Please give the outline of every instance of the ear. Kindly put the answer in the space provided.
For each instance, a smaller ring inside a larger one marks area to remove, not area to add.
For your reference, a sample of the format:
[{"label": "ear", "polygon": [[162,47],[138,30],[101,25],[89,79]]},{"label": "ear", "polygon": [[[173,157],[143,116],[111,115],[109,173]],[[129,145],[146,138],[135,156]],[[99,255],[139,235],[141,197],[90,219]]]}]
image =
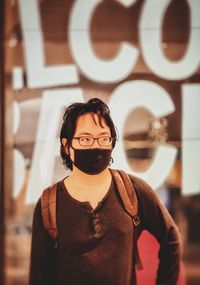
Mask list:
[{"label": "ear", "polygon": [[66,138],[62,138],[62,144],[64,147],[67,154],[69,154],[68,148],[67,139]]}]

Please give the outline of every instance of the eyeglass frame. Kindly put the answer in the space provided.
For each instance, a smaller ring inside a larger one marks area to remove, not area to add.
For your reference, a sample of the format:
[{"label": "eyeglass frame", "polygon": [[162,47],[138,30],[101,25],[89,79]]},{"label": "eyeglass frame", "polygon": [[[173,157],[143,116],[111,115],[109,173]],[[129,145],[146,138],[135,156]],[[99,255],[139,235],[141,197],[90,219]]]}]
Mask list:
[{"label": "eyeglass frame", "polygon": [[[95,139],[97,141],[99,146],[102,146],[107,147],[111,145],[112,145],[113,141],[117,139],[115,137],[107,136],[96,137],[86,136],[80,136],[78,137],[73,137],[72,140],[74,139],[77,140],[80,146],[91,146],[95,143]],[[81,138],[89,138],[93,140],[92,144],[86,145],[81,144],[80,141]],[[99,143],[99,139],[103,139],[101,138],[109,138],[110,140],[110,144],[106,145],[103,145]]]}]

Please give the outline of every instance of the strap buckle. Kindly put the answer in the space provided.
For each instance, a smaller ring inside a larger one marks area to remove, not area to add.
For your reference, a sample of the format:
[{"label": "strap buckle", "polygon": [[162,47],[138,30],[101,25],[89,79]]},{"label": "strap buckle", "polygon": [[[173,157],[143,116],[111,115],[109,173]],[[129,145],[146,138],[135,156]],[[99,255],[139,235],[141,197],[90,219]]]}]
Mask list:
[{"label": "strap buckle", "polygon": [[135,226],[138,226],[140,224],[140,220],[139,215],[138,217],[137,215],[133,217],[133,222]]}]

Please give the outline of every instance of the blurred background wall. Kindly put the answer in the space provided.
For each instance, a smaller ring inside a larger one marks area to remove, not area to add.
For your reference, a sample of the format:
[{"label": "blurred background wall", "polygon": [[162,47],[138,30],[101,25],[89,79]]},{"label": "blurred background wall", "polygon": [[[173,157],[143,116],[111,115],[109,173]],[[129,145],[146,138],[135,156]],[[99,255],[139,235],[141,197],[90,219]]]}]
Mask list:
[{"label": "blurred background wall", "polygon": [[[1,163],[4,167],[1,191],[1,212],[5,206],[5,261],[4,265],[5,285],[27,285],[28,275],[32,217],[35,204],[43,188],[65,176],[66,172],[59,156],[59,131],[63,112],[66,106],[77,101],[85,101],[93,97],[98,97],[104,100],[109,106],[119,134],[119,141],[114,152],[114,167],[121,168],[144,179],[151,184],[174,218],[181,232],[184,245],[184,271],[189,285],[200,285],[200,232],[199,225],[200,203],[200,175],[199,171],[200,151],[200,129],[199,120],[200,98],[200,72],[199,68],[200,56],[200,2],[196,0],[165,1],[155,0],[76,0],[5,0],[2,8],[4,19],[1,56],[5,64],[1,63],[1,130],[4,135],[1,139]],[[5,120],[5,133],[2,124]]]},{"label": "blurred background wall", "polygon": [[4,134],[4,102],[4,79],[3,81],[4,75],[4,35],[3,37],[4,31],[4,4],[1,0],[0,5],[0,283],[3,284],[4,268],[3,263],[4,265],[4,256],[3,252],[4,244],[4,202],[3,204],[4,198],[4,141],[5,143]]}]

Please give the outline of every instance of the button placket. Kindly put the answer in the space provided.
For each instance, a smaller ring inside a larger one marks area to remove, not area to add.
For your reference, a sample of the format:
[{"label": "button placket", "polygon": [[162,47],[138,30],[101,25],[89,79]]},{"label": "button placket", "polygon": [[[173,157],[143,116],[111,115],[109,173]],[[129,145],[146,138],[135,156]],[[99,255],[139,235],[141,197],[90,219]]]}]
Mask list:
[{"label": "button placket", "polygon": [[103,235],[103,232],[102,227],[100,223],[99,216],[99,214],[95,213],[93,213],[93,225],[94,233],[94,237],[99,237]]}]

